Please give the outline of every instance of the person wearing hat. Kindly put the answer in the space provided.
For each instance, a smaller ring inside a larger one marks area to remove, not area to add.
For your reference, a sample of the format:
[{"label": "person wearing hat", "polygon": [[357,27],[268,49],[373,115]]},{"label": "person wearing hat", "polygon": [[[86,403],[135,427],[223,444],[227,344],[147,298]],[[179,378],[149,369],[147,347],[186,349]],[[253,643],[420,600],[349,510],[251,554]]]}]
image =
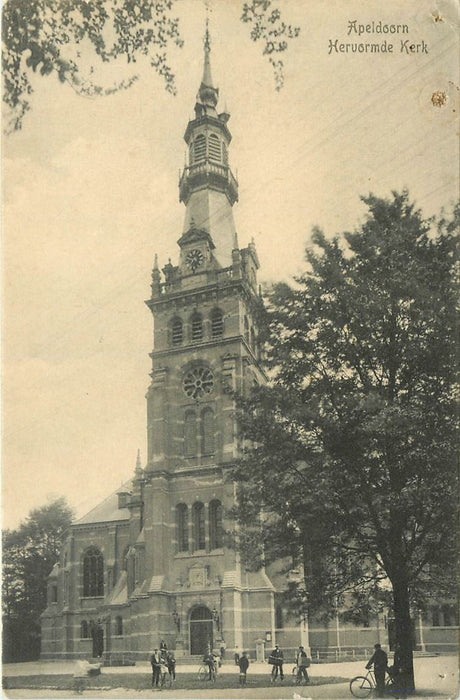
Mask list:
[{"label": "person wearing hat", "polygon": [[297,677],[296,681],[299,685],[303,677],[306,685],[310,682],[307,670],[307,668],[310,664],[310,662],[303,646],[300,645],[296,654]]},{"label": "person wearing hat", "polygon": [[272,668],[271,677],[273,683],[275,681],[279,673],[281,682],[284,679],[283,666],[284,655],[279,646],[280,645],[275,645],[275,649],[271,652],[270,657],[270,663],[273,663]]},{"label": "person wearing hat", "polygon": [[383,697],[385,690],[385,676],[388,665],[388,657],[385,651],[383,651],[379,642],[374,645],[374,653],[366,665],[366,669],[371,669],[373,665],[377,689],[377,693],[379,697]]},{"label": "person wearing hat", "polygon": [[150,658],[150,661],[152,669],[152,687],[159,687],[159,684],[161,672],[161,667],[163,659],[158,649],[155,649]]}]

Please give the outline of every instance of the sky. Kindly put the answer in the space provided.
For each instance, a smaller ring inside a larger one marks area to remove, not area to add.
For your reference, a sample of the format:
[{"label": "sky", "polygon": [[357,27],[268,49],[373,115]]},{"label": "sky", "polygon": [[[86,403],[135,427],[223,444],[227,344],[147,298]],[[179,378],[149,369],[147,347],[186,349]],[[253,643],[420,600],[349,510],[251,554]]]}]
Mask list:
[{"label": "sky", "polygon": [[[156,252],[162,267],[170,256],[176,264],[185,209],[178,201],[178,174],[184,163],[184,135],[202,75],[205,8],[203,0],[179,0],[176,5],[185,47],[171,49],[170,61],[176,73],[177,95],[172,97],[147,63],[105,65],[95,75],[108,84],[137,72],[139,80],[129,89],[101,98],[81,97],[54,76],[34,76],[31,106],[20,131],[3,137],[3,283],[2,526],[15,528],[29,511],[63,495],[79,517],[132,476],[138,448],[145,459],[146,433],[145,395],[151,369],[152,317],[144,302],[150,295],[151,270]],[[239,201],[234,210],[241,248],[254,237],[261,265],[259,277],[264,284],[291,277],[303,269],[304,253],[313,226],[318,225],[330,236],[358,227],[366,214],[360,196],[371,192],[384,198],[405,187],[427,217],[449,208],[458,196],[458,134],[459,90],[456,3],[431,0],[358,0],[282,0],[284,20],[300,27],[300,35],[285,54],[285,87],[276,92],[272,69],[240,19],[242,0],[214,0],[210,3],[211,58],[213,78],[220,91],[219,108],[230,112],[231,166],[239,181]],[[361,54],[328,52],[337,38],[339,43],[392,41],[393,54]],[[347,34],[349,22],[408,24],[408,35]],[[431,96],[444,91],[447,100],[442,107],[432,105]],[[400,52],[401,41],[420,46],[419,52]]]}]

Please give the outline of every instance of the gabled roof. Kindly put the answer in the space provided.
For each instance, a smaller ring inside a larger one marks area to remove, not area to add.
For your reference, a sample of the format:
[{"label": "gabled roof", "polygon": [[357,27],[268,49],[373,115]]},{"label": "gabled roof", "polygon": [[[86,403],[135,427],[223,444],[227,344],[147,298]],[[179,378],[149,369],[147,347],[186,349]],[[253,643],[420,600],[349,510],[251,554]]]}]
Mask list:
[{"label": "gabled roof", "polygon": [[124,520],[129,520],[130,514],[128,508],[119,509],[118,504],[118,493],[132,491],[132,480],[129,480],[100,503],[81,518],[72,524],[77,525],[108,522]]}]

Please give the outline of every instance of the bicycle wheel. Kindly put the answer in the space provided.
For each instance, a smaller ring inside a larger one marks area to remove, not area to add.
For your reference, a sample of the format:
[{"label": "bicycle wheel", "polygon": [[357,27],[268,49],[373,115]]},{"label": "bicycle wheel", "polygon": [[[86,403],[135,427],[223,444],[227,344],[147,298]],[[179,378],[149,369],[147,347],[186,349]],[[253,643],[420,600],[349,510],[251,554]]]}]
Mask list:
[{"label": "bicycle wheel", "polygon": [[203,681],[207,680],[209,676],[209,670],[206,666],[202,666],[199,668],[198,675],[198,680]]},{"label": "bicycle wheel", "polygon": [[350,681],[350,691],[355,697],[360,698],[365,698],[369,697],[372,691],[373,687],[370,681],[367,677],[358,676],[354,678]]},{"label": "bicycle wheel", "polygon": [[170,674],[168,673],[163,673],[161,679],[161,687],[167,689],[171,687],[172,683],[172,679]]}]

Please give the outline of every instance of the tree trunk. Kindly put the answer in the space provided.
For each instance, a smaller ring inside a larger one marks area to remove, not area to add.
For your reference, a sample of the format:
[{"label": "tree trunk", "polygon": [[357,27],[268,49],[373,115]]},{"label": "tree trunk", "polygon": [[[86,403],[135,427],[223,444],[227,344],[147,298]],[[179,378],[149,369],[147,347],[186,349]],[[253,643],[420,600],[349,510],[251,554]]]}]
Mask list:
[{"label": "tree trunk", "polygon": [[415,690],[415,684],[413,662],[413,629],[410,614],[409,592],[407,583],[404,577],[396,579],[393,583],[393,600],[395,620],[395,653],[394,662],[396,673],[396,685],[394,692],[399,693],[403,697]]}]

